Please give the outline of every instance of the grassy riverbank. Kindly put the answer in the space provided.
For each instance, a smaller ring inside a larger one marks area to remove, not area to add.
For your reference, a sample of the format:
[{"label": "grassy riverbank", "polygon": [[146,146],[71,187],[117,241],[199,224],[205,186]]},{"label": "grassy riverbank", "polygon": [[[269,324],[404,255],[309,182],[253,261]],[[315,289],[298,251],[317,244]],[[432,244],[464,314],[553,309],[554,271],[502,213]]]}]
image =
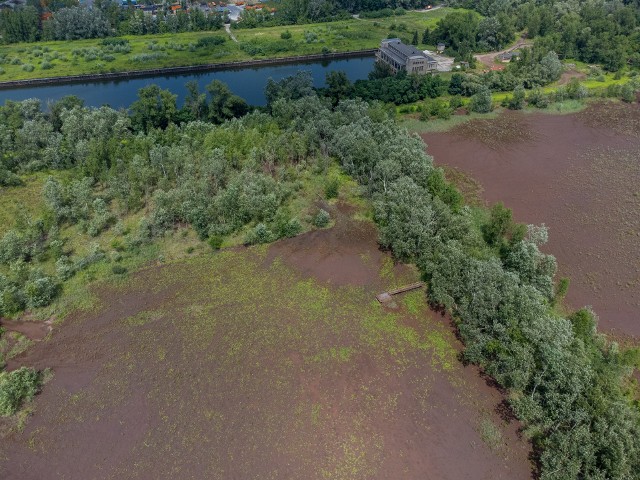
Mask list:
[{"label": "grassy riverbank", "polygon": [[[238,42],[233,41],[225,31],[183,33],[119,37],[124,41],[120,44],[113,44],[113,39],[95,39],[87,40],[26,43],[3,46],[0,52],[0,82],[4,81],[143,70],[159,68],[199,65],[270,58],[280,58],[330,52],[343,52],[376,48],[382,39],[394,34],[409,42],[414,31],[421,33],[426,27],[434,27],[438,20],[450,13],[451,9],[443,8],[430,12],[410,12],[405,15],[380,19],[353,19],[326,23],[233,30]],[[292,38],[282,39],[281,34],[287,30]]]}]

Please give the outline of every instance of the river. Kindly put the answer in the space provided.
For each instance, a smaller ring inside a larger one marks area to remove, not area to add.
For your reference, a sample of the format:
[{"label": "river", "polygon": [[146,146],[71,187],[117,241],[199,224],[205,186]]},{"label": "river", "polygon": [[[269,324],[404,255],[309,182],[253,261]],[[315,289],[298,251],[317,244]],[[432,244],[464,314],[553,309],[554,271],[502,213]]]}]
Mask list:
[{"label": "river", "polygon": [[19,101],[29,98],[40,98],[43,102],[54,101],[68,95],[74,95],[84,100],[86,105],[96,107],[108,105],[114,108],[126,108],[137,99],[137,92],[140,88],[153,83],[178,95],[178,104],[182,106],[186,93],[185,84],[192,80],[197,81],[202,92],[207,84],[216,79],[226,83],[234,93],[244,98],[251,105],[265,105],[264,88],[269,78],[276,80],[292,75],[301,70],[311,71],[315,87],[324,87],[326,74],[331,71],[344,71],[352,82],[359,79],[365,79],[373,67],[375,58],[371,56],[324,61],[305,62],[225,70],[143,77],[127,79],[39,86],[0,90],[0,106],[7,100]]}]

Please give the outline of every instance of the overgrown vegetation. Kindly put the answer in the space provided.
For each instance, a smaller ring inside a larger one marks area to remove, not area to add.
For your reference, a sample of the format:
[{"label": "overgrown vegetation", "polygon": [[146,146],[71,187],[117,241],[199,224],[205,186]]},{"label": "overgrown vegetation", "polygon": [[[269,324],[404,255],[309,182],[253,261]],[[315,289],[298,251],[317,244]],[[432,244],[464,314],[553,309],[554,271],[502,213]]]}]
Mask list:
[{"label": "overgrown vegetation", "polygon": [[[567,286],[554,287],[555,259],[539,250],[548,238],[545,227],[514,225],[509,211],[498,204],[489,213],[469,207],[427,155],[419,138],[407,134],[390,118],[385,107],[356,100],[333,101],[316,96],[302,78],[295,78],[270,84],[268,113],[252,112],[238,120],[227,90],[217,84],[208,88],[209,97],[194,90],[184,110],[177,110],[174,96],[153,86],[143,90],[130,115],[107,108],[87,109],[71,98],[43,114],[38,101],[10,102],[0,109],[2,129],[2,169],[12,175],[48,170],[53,173],[44,188],[45,212],[40,218],[23,217],[1,238],[2,314],[13,313],[25,307],[36,308],[51,301],[65,280],[94,262],[118,262],[119,255],[155,241],[177,226],[189,225],[215,249],[233,239],[254,244],[294,235],[311,226],[324,227],[330,222],[327,213],[310,207],[308,217],[291,210],[294,200],[302,196],[310,175],[324,175],[333,157],[361,186],[373,205],[381,243],[402,260],[417,264],[424,276],[432,303],[452,314],[465,345],[464,359],[479,365],[508,391],[509,403],[538,448],[541,479],[637,478],[640,471],[640,412],[625,387],[633,365],[617,345],[596,332],[597,316],[586,308],[563,318],[552,307]],[[94,236],[115,228],[122,233],[110,252],[98,247],[85,256],[76,256],[63,232],[68,229]],[[336,193],[330,177],[319,184],[319,192],[331,197]],[[128,231],[119,225],[130,216],[140,217],[137,227]],[[22,386],[6,398],[28,398],[33,390]]]}]

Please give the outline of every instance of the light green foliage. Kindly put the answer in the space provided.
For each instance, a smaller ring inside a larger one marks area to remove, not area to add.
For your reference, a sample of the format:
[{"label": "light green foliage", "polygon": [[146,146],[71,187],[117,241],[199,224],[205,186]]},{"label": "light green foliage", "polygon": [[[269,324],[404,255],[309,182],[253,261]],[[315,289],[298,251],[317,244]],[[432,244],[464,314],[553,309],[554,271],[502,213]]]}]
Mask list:
[{"label": "light green foliage", "polygon": [[40,373],[30,368],[22,367],[11,372],[0,372],[0,416],[8,416],[14,414],[24,402],[30,400],[37,392],[41,381],[41,377]]},{"label": "light green foliage", "polygon": [[476,94],[472,96],[471,101],[469,107],[472,112],[483,113],[487,113],[491,112],[492,108],[492,99],[490,90],[485,87],[479,90]]},{"label": "light green foliage", "polygon": [[313,219],[313,225],[319,228],[323,228],[327,226],[328,226],[329,223],[331,218],[329,213],[325,210],[324,209],[320,209]]}]

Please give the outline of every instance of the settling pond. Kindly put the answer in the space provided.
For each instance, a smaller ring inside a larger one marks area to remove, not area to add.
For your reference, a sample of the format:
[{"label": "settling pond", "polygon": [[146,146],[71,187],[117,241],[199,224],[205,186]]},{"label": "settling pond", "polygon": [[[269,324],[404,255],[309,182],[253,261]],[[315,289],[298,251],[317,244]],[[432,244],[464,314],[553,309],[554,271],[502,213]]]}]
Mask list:
[{"label": "settling pond", "polygon": [[375,57],[368,56],[333,60],[305,62],[214,71],[142,77],[126,79],[39,86],[0,90],[0,106],[7,100],[19,101],[31,98],[38,98],[45,102],[58,100],[67,95],[74,95],[84,100],[86,105],[96,107],[108,105],[114,108],[126,108],[137,99],[137,92],[140,88],[153,83],[178,95],[178,104],[182,106],[186,93],[185,84],[193,80],[197,81],[201,91],[212,81],[216,79],[226,83],[234,93],[244,98],[251,105],[264,105],[266,101],[264,94],[264,89],[268,79],[279,80],[302,70],[310,71],[316,88],[325,86],[325,75],[332,71],[344,71],[352,82],[359,79],[365,79],[373,67]]}]

